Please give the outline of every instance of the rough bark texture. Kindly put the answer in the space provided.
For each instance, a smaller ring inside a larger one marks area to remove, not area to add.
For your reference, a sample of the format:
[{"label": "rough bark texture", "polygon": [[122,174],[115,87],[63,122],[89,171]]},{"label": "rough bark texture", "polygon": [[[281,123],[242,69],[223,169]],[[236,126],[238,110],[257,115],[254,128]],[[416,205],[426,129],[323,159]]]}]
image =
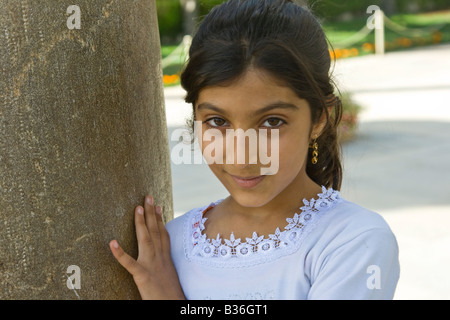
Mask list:
[{"label": "rough bark texture", "polygon": [[[154,194],[157,203],[163,206],[166,221],[172,216],[172,193],[168,144],[162,84],[161,60],[155,0],[114,1],[94,0],[60,1],[2,0],[0,4],[0,211],[0,299],[131,299],[140,298],[131,276],[114,259],[107,244],[114,238],[132,255],[137,255],[133,216],[135,206],[142,204],[145,194]],[[81,29],[69,30],[66,24],[68,17],[67,8],[75,3],[81,9]],[[81,289],[69,289],[66,283],[69,276],[67,269],[71,264],[80,267]]]}]

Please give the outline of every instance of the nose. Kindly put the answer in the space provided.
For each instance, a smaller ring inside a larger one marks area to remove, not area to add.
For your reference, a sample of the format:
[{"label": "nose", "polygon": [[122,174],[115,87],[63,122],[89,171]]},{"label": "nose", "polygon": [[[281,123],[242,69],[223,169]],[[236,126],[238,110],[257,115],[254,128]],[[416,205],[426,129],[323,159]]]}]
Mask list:
[{"label": "nose", "polygon": [[226,137],[226,142],[225,146],[226,150],[224,150],[227,164],[232,164],[238,169],[242,169],[246,167],[251,164],[257,164],[258,160],[258,139],[256,130],[252,128],[245,130],[239,128],[235,130],[227,130]]}]

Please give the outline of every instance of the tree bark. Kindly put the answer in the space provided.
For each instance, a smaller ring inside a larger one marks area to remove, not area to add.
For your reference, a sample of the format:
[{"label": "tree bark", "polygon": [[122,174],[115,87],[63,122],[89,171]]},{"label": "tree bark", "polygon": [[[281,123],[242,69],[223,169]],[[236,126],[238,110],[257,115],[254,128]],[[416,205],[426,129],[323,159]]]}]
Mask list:
[{"label": "tree bark", "polygon": [[[166,221],[172,218],[172,193],[167,132],[163,94],[160,47],[155,0],[120,1],[116,0],[39,1],[25,0],[1,0],[0,5],[0,60],[1,64],[0,105],[0,299],[129,299],[140,298],[133,279],[114,259],[107,244],[114,238],[133,256],[138,255],[134,226],[134,207],[143,203],[145,194],[152,194],[163,207]],[[75,3],[79,7],[81,16],[79,28],[70,29],[68,7]],[[78,266],[80,273],[73,272],[69,266]],[[75,288],[76,281],[79,274],[79,288]]]}]

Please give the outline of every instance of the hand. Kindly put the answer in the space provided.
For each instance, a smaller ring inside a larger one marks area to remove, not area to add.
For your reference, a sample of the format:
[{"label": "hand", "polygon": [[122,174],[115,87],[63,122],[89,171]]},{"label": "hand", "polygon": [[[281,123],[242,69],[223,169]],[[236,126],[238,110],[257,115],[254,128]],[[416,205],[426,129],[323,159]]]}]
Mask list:
[{"label": "hand", "polygon": [[162,220],[162,210],[160,206],[154,206],[154,199],[149,195],[145,199],[144,209],[141,205],[135,208],[135,221],[138,244],[138,256],[137,260],[126,254],[115,239],[110,242],[110,248],[114,256],[123,267],[132,275],[141,295],[142,299],[165,299],[170,300],[181,299],[185,299],[178,277],[170,255],[170,242],[169,235]]}]

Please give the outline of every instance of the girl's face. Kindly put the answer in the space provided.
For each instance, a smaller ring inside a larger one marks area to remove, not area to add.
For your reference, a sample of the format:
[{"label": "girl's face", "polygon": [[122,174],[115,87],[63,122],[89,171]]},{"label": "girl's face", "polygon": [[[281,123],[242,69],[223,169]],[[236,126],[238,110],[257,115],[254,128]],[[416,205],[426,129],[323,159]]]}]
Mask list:
[{"label": "girl's face", "polygon": [[[323,126],[318,125],[312,126],[310,107],[306,100],[299,98],[292,89],[284,85],[274,77],[263,71],[253,69],[248,71],[230,86],[222,86],[208,87],[201,90],[195,108],[196,120],[202,122],[201,126],[202,142],[201,149],[206,159],[206,153],[216,159],[215,163],[209,164],[211,170],[222,183],[236,202],[245,207],[259,207],[266,204],[278,196],[278,200],[282,202],[283,194],[289,194],[288,190],[300,187],[311,180],[306,176],[306,161],[311,139],[319,135]],[[258,144],[251,146],[248,138],[245,145],[245,162],[238,160],[238,138],[232,138],[234,144],[226,146],[226,129],[241,129],[245,132],[256,133],[258,140],[264,142],[262,146]],[[267,143],[259,135],[262,129],[267,129]],[[206,130],[215,128],[216,138],[211,138],[211,134],[205,134]],[[276,169],[271,171],[276,174],[270,175],[262,173],[269,166]],[[270,159],[279,163],[269,163],[262,161],[264,156],[269,155]],[[255,146],[257,152],[248,152]],[[278,136],[274,130],[278,131]]]}]

